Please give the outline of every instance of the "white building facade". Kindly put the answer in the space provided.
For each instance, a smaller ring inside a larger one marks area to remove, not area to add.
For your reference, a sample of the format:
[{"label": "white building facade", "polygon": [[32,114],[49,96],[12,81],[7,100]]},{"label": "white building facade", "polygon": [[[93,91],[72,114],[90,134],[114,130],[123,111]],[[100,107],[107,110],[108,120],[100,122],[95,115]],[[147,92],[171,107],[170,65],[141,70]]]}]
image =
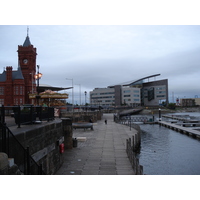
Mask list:
[{"label": "white building facade", "polygon": [[122,104],[131,106],[135,106],[133,107],[140,105],[141,103],[141,101],[140,88],[128,87],[122,87],[122,96],[121,94],[122,100]]},{"label": "white building facade", "polygon": [[94,90],[90,92],[90,104],[96,106],[113,106],[115,103],[115,89],[113,88],[95,88]]},{"label": "white building facade", "polygon": [[[168,79],[159,80],[155,80],[156,77],[161,75],[159,74],[156,74],[138,79],[134,81],[130,81],[121,84],[108,86],[107,88],[96,88],[92,91],[90,93],[90,104],[96,106],[117,106],[126,105],[134,107],[139,106],[151,106],[168,105]],[[150,81],[151,78],[154,78],[154,81]]]},{"label": "white building facade", "polygon": [[92,91],[90,93],[90,104],[96,106],[118,106],[122,105],[137,106],[141,104],[141,101],[140,88],[128,87],[116,86],[118,87],[106,88],[96,88]]}]

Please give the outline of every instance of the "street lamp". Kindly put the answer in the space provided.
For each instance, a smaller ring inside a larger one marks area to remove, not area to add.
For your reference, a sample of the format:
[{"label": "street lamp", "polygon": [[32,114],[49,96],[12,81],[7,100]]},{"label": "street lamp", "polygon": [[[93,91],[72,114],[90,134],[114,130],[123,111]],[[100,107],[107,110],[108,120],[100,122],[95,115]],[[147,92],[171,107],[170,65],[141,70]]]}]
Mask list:
[{"label": "street lamp", "polygon": [[39,71],[39,65],[37,65],[38,70],[37,74],[34,75],[36,76],[34,76],[37,81],[37,94],[36,97],[38,106],[39,104],[39,97],[40,99],[39,90],[39,80],[42,76],[41,72],[40,74]]},{"label": "street lamp", "polygon": [[85,93],[85,106],[86,104],[86,99],[87,91],[83,92]]},{"label": "street lamp", "polygon": [[85,92],[85,108],[87,112],[86,103],[86,98],[87,92],[85,90],[84,94]]}]

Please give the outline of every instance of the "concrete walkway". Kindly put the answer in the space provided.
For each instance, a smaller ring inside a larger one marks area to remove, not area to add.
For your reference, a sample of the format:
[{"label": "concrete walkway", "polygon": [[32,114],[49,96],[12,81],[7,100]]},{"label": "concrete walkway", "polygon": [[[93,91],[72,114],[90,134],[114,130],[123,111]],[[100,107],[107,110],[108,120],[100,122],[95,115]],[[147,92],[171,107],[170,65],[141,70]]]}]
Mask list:
[{"label": "concrete walkway", "polygon": [[[87,130],[78,129],[73,131],[73,137],[78,139],[78,144],[76,148],[65,150],[64,155],[64,162],[60,169],[57,171],[56,175],[135,175],[131,165],[126,153],[126,140],[130,137],[132,138],[133,134],[136,134],[136,130],[120,124],[116,124],[113,120],[113,114],[104,114],[101,120],[94,124],[93,131],[89,129]],[[107,125],[103,122],[107,118]],[[79,139],[83,140],[81,141]]]}]

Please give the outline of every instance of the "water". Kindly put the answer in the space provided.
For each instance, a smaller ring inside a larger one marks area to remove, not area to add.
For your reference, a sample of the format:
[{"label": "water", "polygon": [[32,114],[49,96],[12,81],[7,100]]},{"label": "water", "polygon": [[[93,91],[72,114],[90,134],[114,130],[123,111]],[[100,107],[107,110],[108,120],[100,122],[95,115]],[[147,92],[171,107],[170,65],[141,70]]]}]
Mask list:
[{"label": "water", "polygon": [[[154,124],[155,125],[145,124],[140,126],[142,131],[141,136],[141,150],[139,156],[138,154],[140,165],[143,165],[143,173],[150,175],[200,175],[200,140],[196,139],[164,127]],[[198,114],[190,113],[189,115],[198,116]]]}]

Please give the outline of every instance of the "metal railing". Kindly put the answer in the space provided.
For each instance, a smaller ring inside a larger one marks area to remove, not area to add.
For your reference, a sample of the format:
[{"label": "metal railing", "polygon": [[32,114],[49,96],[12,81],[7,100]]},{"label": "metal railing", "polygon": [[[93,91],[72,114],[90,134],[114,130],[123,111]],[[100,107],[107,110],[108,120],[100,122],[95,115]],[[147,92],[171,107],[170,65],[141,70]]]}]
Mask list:
[{"label": "metal railing", "polygon": [[131,145],[132,141],[131,143],[131,138],[127,139],[126,140],[126,149],[127,155],[134,171],[135,175],[143,175],[143,166],[139,164],[139,160],[136,156],[136,154],[133,149],[133,146]]},{"label": "metal railing", "polygon": [[15,122],[20,128],[21,124],[32,124],[38,121],[38,120],[41,121],[48,120],[46,121],[54,120],[54,107],[49,107],[35,106],[29,105],[31,106],[1,106],[0,109],[1,109],[0,114],[0,120],[4,125],[6,115],[9,115],[14,117],[14,120]]},{"label": "metal railing", "polygon": [[43,175],[45,174],[43,170],[42,169],[42,165],[38,165],[29,153],[29,147],[27,147],[25,148],[20,142],[13,134],[10,130],[6,125],[5,123],[0,122],[0,152],[3,152],[7,154],[8,156],[8,158],[14,158],[14,162],[18,167],[21,172],[26,175]]}]

